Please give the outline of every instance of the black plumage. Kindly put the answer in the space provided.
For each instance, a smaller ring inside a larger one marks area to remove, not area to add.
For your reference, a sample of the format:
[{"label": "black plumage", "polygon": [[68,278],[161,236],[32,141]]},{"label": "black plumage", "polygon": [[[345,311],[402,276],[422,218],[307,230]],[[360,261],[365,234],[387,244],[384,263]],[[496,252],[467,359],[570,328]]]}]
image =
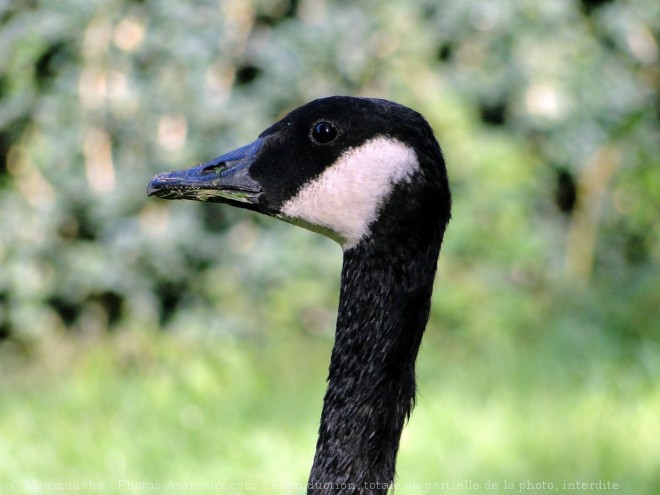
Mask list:
[{"label": "black plumage", "polygon": [[[452,206],[444,160],[430,126],[418,112],[385,100],[344,97],[332,97],[312,102],[294,111],[261,134],[253,144],[190,170],[157,175],[149,185],[149,194],[171,199],[185,198],[224,202],[268,214],[325,234],[338,241],[344,249],[337,327],[316,451],[308,487],[309,494],[384,494],[395,475],[395,462],[403,425],[412,410],[415,397],[415,361],[428,318],[438,255]],[[335,167],[362,173],[356,187],[378,202],[372,209],[360,205],[360,199],[343,195],[343,184],[333,183]],[[324,217],[324,198],[315,198],[318,211],[302,212],[298,198],[315,194],[337,194],[345,204],[345,212],[331,211]],[[356,217],[346,227],[333,223],[338,213]],[[391,180],[370,181],[369,174],[390,173]],[[362,212],[375,212],[363,228],[358,220]],[[369,143],[392,145],[387,153]],[[368,177],[364,177],[358,160],[364,161]],[[386,164],[389,158],[401,163]]]}]

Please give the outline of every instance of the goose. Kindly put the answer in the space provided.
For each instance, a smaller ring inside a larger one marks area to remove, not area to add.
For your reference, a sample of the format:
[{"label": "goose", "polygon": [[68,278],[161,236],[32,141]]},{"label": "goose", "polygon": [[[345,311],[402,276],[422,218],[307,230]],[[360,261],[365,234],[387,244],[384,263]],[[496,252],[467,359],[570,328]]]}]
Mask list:
[{"label": "goose", "polygon": [[148,184],[147,196],[218,202],[262,213],[328,236],[342,246],[343,258],[337,323],[314,460],[306,488],[308,494],[385,494],[394,482],[396,457],[403,427],[415,403],[415,362],[428,318],[439,251],[450,216],[451,197],[443,154],[427,121],[418,112],[389,100],[340,96],[318,99],[297,108],[260,134],[254,142],[187,170],[157,174]]}]

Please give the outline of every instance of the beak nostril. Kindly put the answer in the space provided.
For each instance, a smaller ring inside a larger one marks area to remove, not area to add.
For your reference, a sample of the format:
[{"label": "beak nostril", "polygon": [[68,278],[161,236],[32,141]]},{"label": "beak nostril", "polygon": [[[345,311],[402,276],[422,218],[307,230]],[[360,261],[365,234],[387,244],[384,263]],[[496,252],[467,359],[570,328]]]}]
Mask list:
[{"label": "beak nostril", "polygon": [[226,162],[220,162],[216,163],[210,164],[201,169],[201,173],[218,173],[226,169]]}]

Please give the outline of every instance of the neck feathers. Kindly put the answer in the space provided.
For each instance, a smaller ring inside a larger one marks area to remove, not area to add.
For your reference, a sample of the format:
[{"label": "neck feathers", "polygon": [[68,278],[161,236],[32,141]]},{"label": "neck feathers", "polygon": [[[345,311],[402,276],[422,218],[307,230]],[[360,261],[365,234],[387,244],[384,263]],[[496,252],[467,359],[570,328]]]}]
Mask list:
[{"label": "neck feathers", "polygon": [[309,494],[385,494],[394,477],[396,456],[403,426],[413,407],[415,394],[415,361],[428,316],[436,264],[440,243],[439,239],[422,249],[409,246],[387,251],[387,243],[371,239],[345,252],[335,346],[333,350],[316,454],[310,477]]}]

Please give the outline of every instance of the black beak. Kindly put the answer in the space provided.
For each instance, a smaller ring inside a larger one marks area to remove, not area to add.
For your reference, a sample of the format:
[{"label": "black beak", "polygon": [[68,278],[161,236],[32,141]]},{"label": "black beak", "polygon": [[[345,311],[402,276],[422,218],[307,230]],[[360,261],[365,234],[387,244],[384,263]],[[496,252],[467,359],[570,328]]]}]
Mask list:
[{"label": "black beak", "polygon": [[261,185],[250,177],[249,168],[262,147],[264,139],[260,138],[252,143],[223,155],[208,162],[186,170],[171,172],[161,173],[152,178],[147,187],[147,195],[159,197],[165,199],[187,199],[214,202],[234,202],[256,204],[263,191]]}]

